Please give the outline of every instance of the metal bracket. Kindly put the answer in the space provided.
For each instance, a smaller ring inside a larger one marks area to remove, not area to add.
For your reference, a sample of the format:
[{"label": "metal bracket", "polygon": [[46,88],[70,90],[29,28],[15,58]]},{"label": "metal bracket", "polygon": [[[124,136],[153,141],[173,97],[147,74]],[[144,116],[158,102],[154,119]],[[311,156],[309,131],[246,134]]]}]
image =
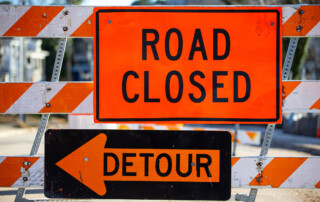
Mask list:
[{"label": "metal bracket", "polygon": [[294,57],[298,42],[299,38],[297,37],[291,37],[290,40],[288,48],[285,59],[282,72],[282,80],[288,80],[289,76],[293,61]]},{"label": "metal bracket", "polygon": [[[54,65],[51,81],[55,82],[59,81],[60,74],[61,72],[62,64],[66,46],[67,38],[63,38],[59,39],[57,52]],[[36,134],[30,154],[30,156],[33,156],[37,154],[40,146],[41,141],[49,120],[50,114],[43,114],[41,117],[40,123]],[[16,195],[15,202],[19,202],[27,200],[23,198],[23,196],[25,192],[25,188],[19,188]],[[22,175],[22,177],[26,177],[23,174]],[[47,102],[46,105],[49,104],[50,107],[50,104],[48,103]]]}]

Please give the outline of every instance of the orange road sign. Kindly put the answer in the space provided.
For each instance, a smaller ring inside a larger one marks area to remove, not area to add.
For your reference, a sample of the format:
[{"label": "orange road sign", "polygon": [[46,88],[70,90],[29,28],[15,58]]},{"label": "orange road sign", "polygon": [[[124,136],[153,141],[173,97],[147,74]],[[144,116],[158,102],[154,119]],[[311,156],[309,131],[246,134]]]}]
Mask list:
[{"label": "orange road sign", "polygon": [[[48,130],[46,134],[45,163],[45,191],[47,197],[90,198],[117,198],[140,199],[144,198],[155,199],[192,199],[221,200],[230,198],[231,182],[231,137],[230,133],[223,131],[140,131],[94,130]],[[81,193],[77,192],[73,187],[80,187]],[[191,189],[191,193],[186,193],[187,189]],[[158,190],[155,194],[153,190]]]},{"label": "orange road sign", "polygon": [[95,8],[95,28],[94,43],[95,47],[94,110],[96,122],[152,122],[189,123],[193,122],[210,123],[281,123],[281,63],[281,8],[275,7],[268,8],[264,7],[163,7],[123,7],[121,8]]}]

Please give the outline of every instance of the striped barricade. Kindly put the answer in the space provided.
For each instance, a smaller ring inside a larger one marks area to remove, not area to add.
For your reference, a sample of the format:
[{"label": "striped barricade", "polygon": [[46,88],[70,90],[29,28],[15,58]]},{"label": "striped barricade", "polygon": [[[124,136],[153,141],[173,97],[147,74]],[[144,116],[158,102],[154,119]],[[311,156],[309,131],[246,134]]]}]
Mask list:
[{"label": "striped barricade", "polygon": [[[57,82],[53,83],[47,82],[37,82],[35,83],[0,83],[0,113],[7,114],[15,114],[19,113],[24,114],[52,113],[93,114],[93,82]],[[293,112],[320,112],[320,81],[283,81],[283,88],[284,101],[283,110],[284,113]]]},{"label": "striped barricade", "polygon": [[[263,170],[261,176],[256,168],[256,164],[259,160],[259,157],[234,157],[232,160],[232,188],[254,188],[252,187],[260,188],[320,188],[320,157],[266,157],[263,162]],[[35,187],[39,188],[44,186],[44,157],[0,157],[0,187]]]},{"label": "striped barricade", "polygon": [[[87,115],[73,114],[69,114],[68,119],[68,125],[69,129],[114,129],[135,130],[139,129],[148,130],[227,130],[232,134],[232,138],[234,138],[234,130],[227,129],[205,128],[197,128],[185,126],[182,124],[125,124],[106,124],[94,123],[93,119],[93,115],[89,114]],[[261,137],[261,131],[254,131],[238,130],[237,142],[243,144],[260,145]]]},{"label": "striped barricade", "polygon": [[[141,128],[145,130],[221,130],[230,132],[232,136],[232,142],[233,142],[235,135],[235,131],[230,129],[213,128],[197,127],[182,126],[176,125],[168,125],[150,124],[141,124]],[[259,131],[238,130],[237,139],[237,143],[255,145],[260,145],[261,137],[261,132]]]},{"label": "striped barricade", "polygon": [[[93,37],[93,7],[89,6],[26,6],[10,6],[2,5],[0,11],[0,36],[5,37],[19,36],[38,37]],[[283,36],[298,36],[309,37],[320,36],[320,5],[286,5],[282,6],[283,12],[282,20],[283,26]]]}]

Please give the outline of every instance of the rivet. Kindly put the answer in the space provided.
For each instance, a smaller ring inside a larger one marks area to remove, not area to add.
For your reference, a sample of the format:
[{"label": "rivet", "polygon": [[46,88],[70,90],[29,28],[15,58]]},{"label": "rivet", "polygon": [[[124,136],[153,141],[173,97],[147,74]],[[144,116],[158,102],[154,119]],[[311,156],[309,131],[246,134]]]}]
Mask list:
[{"label": "rivet", "polygon": [[42,16],[45,17],[46,17],[46,13],[43,13]]},{"label": "rivet", "polygon": [[28,181],[28,178],[27,177],[23,177],[23,181]]},{"label": "rivet", "polygon": [[50,107],[50,103],[46,103],[46,107]]},{"label": "rivet", "polygon": [[68,15],[69,13],[69,11],[67,9],[65,12],[64,10],[64,15]]},{"label": "rivet", "polygon": [[300,25],[298,27],[297,25],[296,31],[300,32],[301,31],[303,27]]},{"label": "rivet", "polygon": [[67,31],[68,29],[68,27],[63,27],[63,31]]},{"label": "rivet", "polygon": [[300,11],[297,13],[302,14],[305,12],[303,10],[298,10]]}]

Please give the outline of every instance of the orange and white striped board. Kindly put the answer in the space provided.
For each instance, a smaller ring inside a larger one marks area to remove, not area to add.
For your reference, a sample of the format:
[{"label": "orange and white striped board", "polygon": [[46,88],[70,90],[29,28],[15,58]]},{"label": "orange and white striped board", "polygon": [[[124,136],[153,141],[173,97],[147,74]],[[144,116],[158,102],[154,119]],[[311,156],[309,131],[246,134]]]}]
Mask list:
[{"label": "orange and white striped board", "polygon": [[[256,163],[259,161],[259,157],[232,157],[232,188],[254,188],[252,187],[260,188],[320,188],[320,157],[265,157],[262,165],[263,169],[261,178],[256,167]],[[39,188],[44,186],[44,157],[0,157],[0,187],[17,187],[21,188],[26,187],[35,187]],[[260,177],[260,182],[256,179]],[[29,161],[30,165],[27,165]]]},{"label": "orange and white striped board", "polygon": [[[172,125],[165,124],[161,125],[157,124],[141,124],[141,129],[148,130],[186,130],[197,131],[210,130],[227,131],[231,133],[232,137],[232,143],[233,141],[235,136],[234,134],[235,130],[217,128],[213,128],[197,127],[198,128],[186,126]],[[238,129],[237,139],[237,143],[255,145],[260,145],[261,137],[261,132],[259,131],[250,131]],[[123,124],[119,125],[122,126]]]},{"label": "orange and white striped board", "polygon": [[[68,128],[71,129],[110,129],[131,130],[135,130],[139,129],[146,130],[189,130],[193,131],[200,130],[221,130],[230,132],[232,136],[232,143],[234,136],[234,130],[227,129],[209,128],[203,128],[205,127],[199,128],[189,127],[182,124],[112,124],[94,123],[93,119],[93,115],[89,114],[84,115],[74,114],[69,114],[68,119]],[[260,145],[261,137],[261,131],[250,131],[238,129],[237,143],[255,145]]]},{"label": "orange and white striped board", "polygon": [[284,105],[283,112],[315,112],[319,113],[320,111],[320,81],[286,81],[288,82],[284,82],[283,90],[284,100]]},{"label": "orange and white striped board", "polygon": [[[19,36],[34,37],[93,37],[93,11],[94,7],[86,6],[14,6],[2,5],[0,9],[0,36],[7,37]],[[320,36],[320,5],[287,5],[282,6],[283,14],[283,36],[289,37],[292,36],[307,37]]]},{"label": "orange and white striped board", "polygon": [[[50,113],[88,114],[93,114],[93,82],[37,82],[35,83],[0,83],[0,114],[27,114]],[[284,101],[283,110],[284,113],[293,112],[320,112],[320,81],[283,81],[283,97]]]}]

